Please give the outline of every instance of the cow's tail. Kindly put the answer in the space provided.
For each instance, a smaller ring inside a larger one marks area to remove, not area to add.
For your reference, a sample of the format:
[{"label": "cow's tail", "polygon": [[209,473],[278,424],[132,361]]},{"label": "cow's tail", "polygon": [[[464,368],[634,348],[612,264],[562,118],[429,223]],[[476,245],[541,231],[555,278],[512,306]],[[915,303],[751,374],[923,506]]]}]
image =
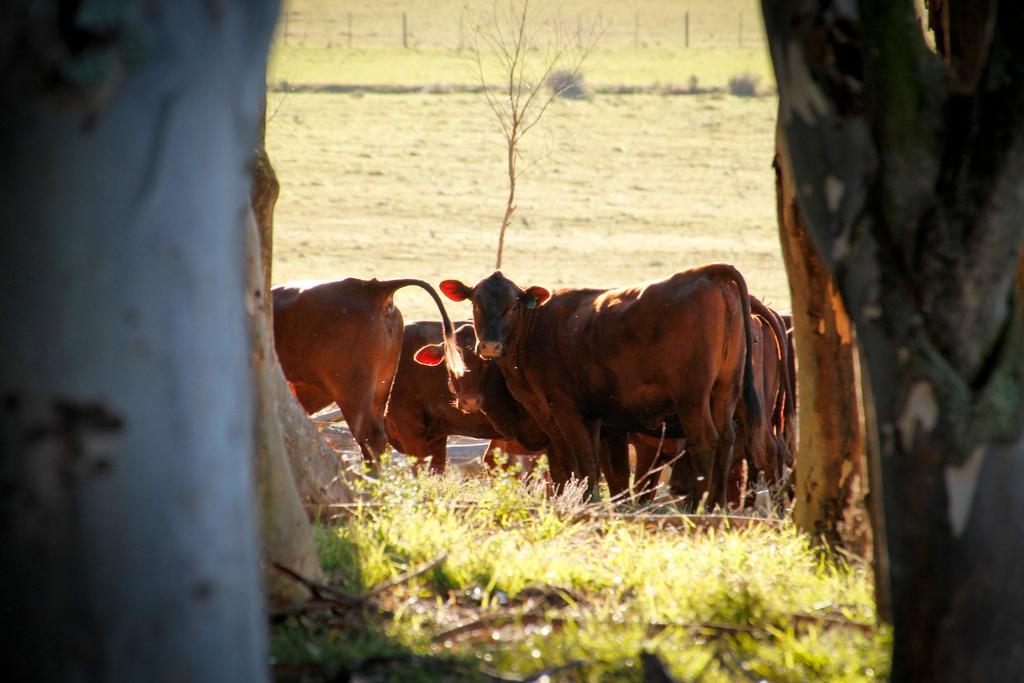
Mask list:
[{"label": "cow's tail", "polygon": [[788,416],[787,406],[792,399],[790,395],[790,376],[788,352],[788,340],[785,329],[777,313],[755,297],[751,297],[751,308],[753,313],[760,316],[771,328],[779,348],[780,368],[779,395],[775,397],[774,404],[769,406],[772,410],[772,424],[782,429]]},{"label": "cow's tail", "polygon": [[444,340],[445,359],[448,369],[457,376],[465,374],[466,368],[462,354],[455,337],[454,329],[443,303],[436,291],[428,282],[419,279],[408,278],[404,279],[387,280],[378,282],[384,291],[393,292],[403,287],[410,286],[416,286],[422,288],[431,296],[438,308],[442,319],[442,328]]},{"label": "cow's tail", "polygon": [[745,280],[740,271],[730,264],[715,264],[712,268],[732,281],[738,287],[742,310],[744,330],[746,341],[746,349],[742,388],[742,395],[748,425],[755,430],[759,427],[762,416],[762,411],[754,382],[753,363],[753,342],[750,297]]}]

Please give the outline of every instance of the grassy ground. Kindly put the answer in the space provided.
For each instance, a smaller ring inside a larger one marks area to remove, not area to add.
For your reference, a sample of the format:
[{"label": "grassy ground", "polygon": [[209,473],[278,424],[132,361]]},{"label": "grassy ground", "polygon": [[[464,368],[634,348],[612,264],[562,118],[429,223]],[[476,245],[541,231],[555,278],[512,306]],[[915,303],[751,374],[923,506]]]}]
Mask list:
[{"label": "grassy ground", "polygon": [[[491,480],[464,480],[417,475],[396,465],[366,484],[369,503],[344,521],[318,526],[318,545],[331,585],[351,596],[364,596],[363,606],[316,610],[281,622],[273,631],[272,648],[278,679],[326,680],[346,672],[363,680],[393,681],[480,680],[534,680],[538,672],[551,672],[550,681],[664,680],[644,677],[653,652],[671,675],[679,681],[859,681],[884,679],[888,669],[888,634],[873,629],[874,615],[869,573],[861,564],[845,565],[821,558],[787,523],[757,525],[729,532],[682,528],[649,528],[634,519],[580,503],[578,493],[547,500],[538,486],[525,486],[507,472]],[[396,578],[433,560],[426,572],[391,586]]]}]

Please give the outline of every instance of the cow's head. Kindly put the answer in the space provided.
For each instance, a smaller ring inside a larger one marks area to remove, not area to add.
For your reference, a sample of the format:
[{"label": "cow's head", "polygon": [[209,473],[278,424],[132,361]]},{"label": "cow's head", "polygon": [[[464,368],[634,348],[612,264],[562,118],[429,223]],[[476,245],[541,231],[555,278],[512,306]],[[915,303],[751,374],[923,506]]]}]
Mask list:
[{"label": "cow's head", "polygon": [[520,317],[524,311],[542,305],[550,296],[550,292],[541,286],[531,286],[524,290],[502,275],[500,271],[495,271],[492,275],[482,280],[471,288],[457,280],[445,280],[440,285],[441,291],[452,301],[471,300],[473,308],[473,324],[477,338],[476,352],[482,359],[495,359],[505,356],[509,348]]},{"label": "cow's head", "polygon": [[[464,412],[476,412],[482,410],[483,394],[484,361],[474,354],[475,334],[471,324],[465,323],[455,330],[455,339],[461,351],[465,366],[461,374],[449,373],[448,383],[449,389],[455,397],[455,406]],[[430,344],[422,347],[416,351],[413,357],[416,362],[422,365],[436,366],[445,361],[444,344]]]}]

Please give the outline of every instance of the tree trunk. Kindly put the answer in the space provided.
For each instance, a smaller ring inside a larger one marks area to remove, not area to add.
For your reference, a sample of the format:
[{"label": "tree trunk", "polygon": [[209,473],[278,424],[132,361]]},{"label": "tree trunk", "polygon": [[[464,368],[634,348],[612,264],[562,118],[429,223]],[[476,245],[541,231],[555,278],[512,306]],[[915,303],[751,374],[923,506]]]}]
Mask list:
[{"label": "tree trunk", "polygon": [[273,307],[270,292],[272,277],[272,248],[274,212],[280,189],[276,174],[265,149],[265,118],[253,160],[251,202],[258,232],[263,289],[256,303],[262,310],[259,332],[260,341],[267,345],[259,361],[266,359],[266,373],[259,381],[261,410],[267,422],[276,423],[266,427],[264,433],[269,439],[268,449],[275,452],[278,446],[277,434],[281,434],[285,454],[290,465],[292,480],[304,505],[315,511],[326,504],[354,502],[348,471],[308,417],[288,385],[273,347]]},{"label": "tree trunk", "polygon": [[255,222],[249,221],[247,246],[247,274],[249,305],[249,328],[251,345],[251,363],[254,386],[255,444],[255,466],[264,560],[264,585],[270,604],[279,606],[299,602],[307,597],[307,591],[273,567],[275,563],[286,566],[305,576],[319,580],[323,578],[320,563],[314,547],[312,529],[300,499],[290,466],[281,423],[278,417],[276,384],[278,380],[277,365],[263,301],[269,299],[269,291],[262,289],[264,270],[261,265],[260,241]]},{"label": "tree trunk", "polygon": [[796,462],[796,499],[793,516],[797,528],[833,547],[843,547],[863,557],[871,557],[871,531],[864,505],[866,471],[862,419],[856,385],[854,336],[851,322],[830,275],[810,243],[794,194],[792,180],[776,156],[775,167],[780,239],[791,292],[794,342],[798,355],[799,415],[799,441]]},{"label": "tree trunk", "polygon": [[249,307],[249,326],[254,387],[255,441],[255,461],[264,563],[264,586],[270,605],[282,606],[302,601],[308,597],[308,591],[275,568],[275,564],[286,566],[307,577],[317,580],[324,578],[313,541],[313,532],[296,487],[278,408],[279,364],[276,357],[272,332],[272,303],[270,293],[272,258],[273,215],[279,192],[279,183],[265,148],[265,122],[252,161],[251,214],[247,232],[247,292]]},{"label": "tree trunk", "polygon": [[276,2],[218,4],[181,0],[161,3],[159,11],[85,13],[74,4],[12,2],[1,28],[0,150],[7,171],[0,186],[1,320],[6,345],[0,367],[0,514],[2,638],[10,653],[4,673],[10,680],[259,681],[267,677],[253,508],[251,378],[248,370],[241,219],[247,206],[248,179],[244,171],[254,138]]},{"label": "tree trunk", "polygon": [[1024,408],[1024,324],[1013,280],[1024,236],[1024,120],[1024,4],[988,3],[993,19],[979,29],[986,52],[973,87],[926,48],[911,3],[863,0],[852,14],[847,4],[764,1],[765,19],[780,95],[780,125],[784,162],[791,170],[810,239],[834,279],[856,326],[868,387],[870,441],[878,453],[891,584],[894,642],[893,681],[1015,680],[1024,669],[1024,584],[1019,580],[1024,554]]}]

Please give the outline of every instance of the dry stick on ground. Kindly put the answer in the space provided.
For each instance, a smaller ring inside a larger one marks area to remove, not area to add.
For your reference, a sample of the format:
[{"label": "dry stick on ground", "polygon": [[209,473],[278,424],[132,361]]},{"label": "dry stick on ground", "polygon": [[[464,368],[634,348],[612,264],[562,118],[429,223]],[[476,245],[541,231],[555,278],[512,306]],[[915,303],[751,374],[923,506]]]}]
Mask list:
[{"label": "dry stick on ground", "polygon": [[355,595],[310,579],[279,563],[273,563],[274,568],[307,588],[317,600],[329,603],[333,606],[341,606],[347,608],[361,608],[367,605],[366,597]]},{"label": "dry stick on ground", "polygon": [[373,597],[387,590],[391,589],[427,572],[443,563],[448,556],[448,551],[443,551],[433,558],[417,568],[406,572],[392,579],[385,581],[371,589],[366,595],[366,597]]},{"label": "dry stick on ground", "polygon": [[[506,144],[509,191],[504,214],[500,228],[495,269],[501,269],[505,235],[515,209],[516,184],[523,171],[518,165],[521,155],[519,146],[522,139],[540,120],[554,99],[578,83],[583,63],[595,46],[602,32],[593,27],[587,39],[577,41],[575,37],[562,34],[557,16],[551,19],[551,36],[542,52],[544,59],[537,71],[530,69],[530,52],[535,49],[536,38],[543,24],[531,11],[529,0],[509,0],[506,11],[503,3],[496,1],[489,16],[474,27],[474,38],[470,51],[482,92],[504,135]],[[487,58],[495,59],[504,79],[500,91],[487,82],[485,64]],[[551,88],[545,94],[544,87],[556,69],[564,69],[567,73],[564,86]]]}]

